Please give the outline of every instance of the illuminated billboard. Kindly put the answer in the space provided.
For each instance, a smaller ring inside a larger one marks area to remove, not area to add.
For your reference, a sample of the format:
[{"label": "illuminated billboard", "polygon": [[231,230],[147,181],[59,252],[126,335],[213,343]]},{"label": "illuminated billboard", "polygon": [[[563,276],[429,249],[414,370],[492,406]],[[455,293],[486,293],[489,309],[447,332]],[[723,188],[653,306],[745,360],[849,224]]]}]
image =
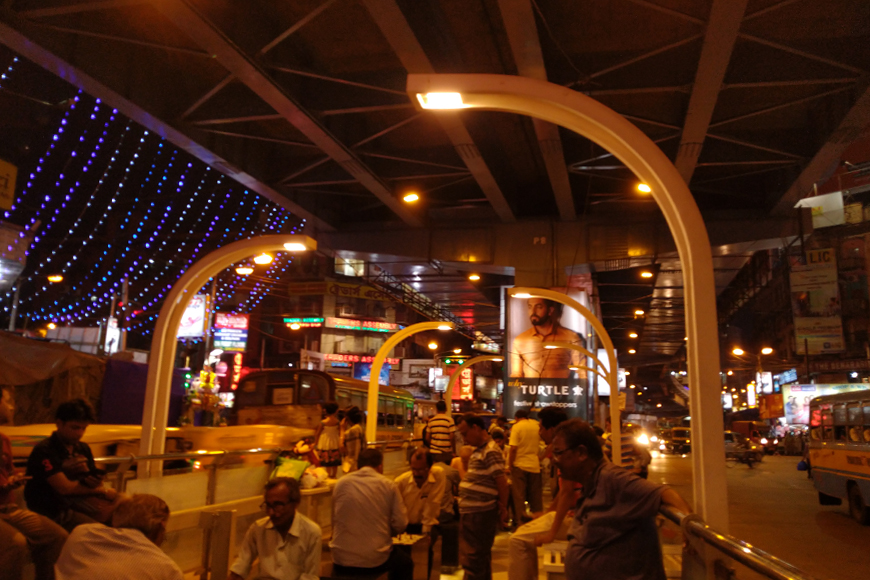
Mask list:
[{"label": "illuminated billboard", "polygon": [[206,307],[207,297],[203,294],[198,294],[192,297],[185,310],[177,332],[177,338],[199,338],[204,335],[206,323]]},{"label": "illuminated billboard", "polygon": [[214,328],[214,348],[232,352],[243,352],[246,348],[249,319],[249,314],[238,314],[216,313]]},{"label": "illuminated billboard", "polygon": [[[548,406],[558,406],[564,408],[570,417],[586,418],[587,394],[586,372],[570,368],[585,365],[585,357],[578,351],[568,348],[550,346],[546,343],[561,342],[586,347],[587,322],[578,312],[559,303],[540,298],[518,298],[509,296],[505,298],[506,316],[506,375],[504,397],[504,414],[512,418],[519,409],[535,410]],[[567,294],[582,304],[587,304],[585,292],[571,288]]]}]

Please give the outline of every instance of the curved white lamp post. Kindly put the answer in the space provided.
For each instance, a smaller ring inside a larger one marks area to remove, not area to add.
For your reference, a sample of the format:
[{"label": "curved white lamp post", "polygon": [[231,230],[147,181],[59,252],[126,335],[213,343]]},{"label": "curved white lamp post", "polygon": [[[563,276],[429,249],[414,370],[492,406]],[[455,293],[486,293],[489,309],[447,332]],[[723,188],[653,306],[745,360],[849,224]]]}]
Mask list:
[{"label": "curved white lamp post", "polygon": [[[140,451],[140,455],[159,454],[164,453],[172,375],[177,344],[177,332],[184,312],[191,298],[212,278],[230,265],[260,253],[276,251],[300,252],[314,250],[318,247],[316,241],[306,235],[270,235],[238,241],[222,247],[208,254],[192,265],[170,290],[161,308],[152,339],[147,380]],[[162,474],[162,462],[158,461],[144,463],[153,465],[141,465],[138,477],[156,476]]]},{"label": "curved white lamp post", "polygon": [[[611,397],[610,413],[611,427],[611,437],[614,442],[612,446],[612,462],[617,465],[622,465],[621,456],[621,446],[614,443],[621,440],[621,430],[620,411],[618,405],[618,383],[616,379],[616,356],[612,341],[604,326],[591,310],[572,298],[561,292],[540,288],[515,287],[508,290],[509,295],[515,298],[530,298],[534,297],[548,299],[565,305],[575,310],[591,324],[602,341],[609,361],[608,380]],[[589,356],[598,362],[597,356],[587,352]],[[569,348],[567,345],[562,348]],[[566,345],[571,343],[562,343]]]},{"label": "curved white lamp post", "polygon": [[378,380],[382,366],[389,352],[400,342],[409,336],[427,330],[452,330],[455,326],[453,322],[433,321],[413,324],[393,334],[379,349],[372,363],[367,402],[366,432],[366,440],[371,444],[376,443],[377,429],[377,421],[379,386]]},{"label": "curved white lamp post", "polygon": [[[683,268],[688,343],[687,360],[691,394],[692,438],[698,443],[693,452],[693,488],[696,511],[711,525],[725,532],[728,528],[728,508],[724,458],[723,421],[719,396],[719,358],[715,294],[711,248],[706,228],[692,194],[674,166],[654,142],[625,118],[592,98],[558,85],[525,77],[501,75],[413,75],[408,76],[407,93],[424,108],[447,109],[475,108],[529,115],[570,129],[597,143],[621,161],[643,182],[651,186],[651,193],[665,217],[676,244]],[[614,429],[619,422],[611,420]]]},{"label": "curved white lamp post", "polygon": [[503,357],[496,355],[479,355],[466,360],[456,369],[449,379],[444,396],[444,400],[447,406],[447,414],[448,416],[452,415],[452,398],[453,388],[455,385],[463,370],[479,362],[486,361],[503,361]]}]

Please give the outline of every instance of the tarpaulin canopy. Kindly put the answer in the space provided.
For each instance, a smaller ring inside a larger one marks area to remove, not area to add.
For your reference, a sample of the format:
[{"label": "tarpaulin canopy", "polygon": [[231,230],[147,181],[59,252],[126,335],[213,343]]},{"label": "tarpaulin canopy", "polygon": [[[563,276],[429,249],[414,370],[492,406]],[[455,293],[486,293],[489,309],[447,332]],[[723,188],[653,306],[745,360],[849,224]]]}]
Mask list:
[{"label": "tarpaulin canopy", "polygon": [[66,344],[49,342],[21,337],[8,332],[0,332],[0,357],[3,361],[0,365],[0,385],[27,385],[45,380],[72,369],[81,367],[96,368],[102,367],[105,363],[101,358],[76,351]]}]

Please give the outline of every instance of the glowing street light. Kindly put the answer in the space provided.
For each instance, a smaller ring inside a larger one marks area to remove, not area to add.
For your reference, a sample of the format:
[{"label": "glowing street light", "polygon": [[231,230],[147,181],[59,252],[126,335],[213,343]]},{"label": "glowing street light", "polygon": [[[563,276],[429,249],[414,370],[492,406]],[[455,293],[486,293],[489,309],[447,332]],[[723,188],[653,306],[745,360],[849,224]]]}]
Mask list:
[{"label": "glowing street light", "polygon": [[630,334],[629,332],[629,337],[632,338],[638,338],[638,334],[635,332],[631,332]]},{"label": "glowing street light", "polygon": [[634,354],[636,353],[636,349],[629,349],[628,352],[630,354]]},{"label": "glowing street light", "polygon": [[648,271],[644,271],[640,274],[642,278],[644,278],[648,279],[653,277],[653,273]]},{"label": "glowing street light", "polygon": [[310,250],[305,244],[301,243],[291,242],[283,244],[286,251],[291,252],[302,252]]},{"label": "glowing street light", "polygon": [[460,348],[455,348],[454,350],[453,348],[453,353],[456,354],[460,354],[462,351],[462,349]]},{"label": "glowing street light", "polygon": [[735,347],[732,351],[733,354],[737,356],[741,356],[745,354],[745,351],[742,349],[738,347]]},{"label": "glowing street light", "polygon": [[433,341],[428,344],[428,348],[431,350],[437,350],[439,344]]},{"label": "glowing street light", "polygon": [[239,275],[246,276],[252,274],[254,270],[252,267],[248,266],[240,266],[235,269],[235,272]]},{"label": "glowing street light", "polygon": [[431,92],[429,93],[418,93],[417,98],[420,104],[423,109],[458,109],[471,107],[465,104],[461,93],[455,92]]},{"label": "glowing street light", "polygon": [[409,192],[404,195],[402,199],[407,203],[412,203],[417,202],[420,198],[419,194],[415,192]]},{"label": "glowing street light", "polygon": [[297,330],[301,328],[301,325],[298,323],[291,323],[288,327],[292,330]]},{"label": "glowing street light", "polygon": [[48,322],[47,328],[52,330],[57,328],[57,326],[55,323],[51,322],[49,324]]},{"label": "glowing street light", "polygon": [[637,316],[642,316],[645,314],[644,310],[640,309],[636,309],[634,312],[634,315]]},{"label": "glowing street light", "polygon": [[253,258],[254,263],[260,265],[266,265],[271,263],[273,259],[271,255],[267,253],[262,254],[258,255]]},{"label": "glowing street light", "polygon": [[62,282],[65,278],[61,275],[59,274],[55,274],[53,275],[48,275],[47,280],[51,283],[58,283]]},{"label": "glowing street light", "polygon": [[652,191],[651,187],[648,184],[644,183],[639,183],[636,187],[637,190],[642,193],[651,193]]},{"label": "glowing street light", "polygon": [[761,354],[765,355],[769,355],[773,353],[773,349],[769,347],[765,347],[761,349]]},{"label": "glowing street light", "polygon": [[479,274],[473,273],[468,276],[468,279],[471,281],[479,281],[481,278]]}]

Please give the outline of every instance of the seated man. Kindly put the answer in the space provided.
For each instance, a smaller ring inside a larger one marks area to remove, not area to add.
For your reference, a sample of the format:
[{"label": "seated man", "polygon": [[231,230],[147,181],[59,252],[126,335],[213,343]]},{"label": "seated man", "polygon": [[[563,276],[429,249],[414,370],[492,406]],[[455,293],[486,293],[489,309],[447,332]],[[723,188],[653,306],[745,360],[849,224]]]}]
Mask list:
[{"label": "seated man", "polygon": [[419,448],[412,455],[410,459],[411,470],[399,476],[395,481],[407,510],[409,523],[406,531],[411,534],[424,534],[429,535],[428,579],[431,575],[433,548],[441,531],[440,524],[450,522],[454,520],[452,483],[447,481],[443,468],[448,467],[443,464],[434,464],[434,455],[425,448]]},{"label": "seated man", "polygon": [[159,548],[165,538],[170,511],[166,503],[158,497],[150,494],[137,494],[119,502],[112,516],[112,528],[97,523],[80,525],[70,534],[55,568],[57,580],[126,580],[134,577],[138,580],[183,580],[183,573],[175,562]]},{"label": "seated man", "polygon": [[388,570],[390,580],[411,580],[413,576],[413,561],[404,551],[392,549],[392,536],[404,531],[408,523],[406,510],[397,486],[383,475],[383,453],[377,449],[366,449],[360,452],[357,471],[348,474],[339,479],[333,490],[333,537],[330,543],[334,563],[333,576],[365,576],[374,577]]},{"label": "seated man", "polygon": [[[28,554],[28,548],[35,567],[35,580],[52,580],[54,576],[54,565],[68,536],[67,532],[57,524],[45,517],[20,507],[16,502],[13,494],[14,490],[24,484],[26,480],[22,475],[15,472],[10,439],[0,432],[0,578],[20,579]],[[0,388],[0,426],[11,423],[14,410],[10,388]]]},{"label": "seated man", "polygon": [[286,580],[317,580],[320,576],[320,562],[322,547],[322,531],[317,524],[296,511],[301,500],[300,488],[297,480],[285,476],[271,479],[265,486],[263,508],[268,516],[253,523],[248,530],[237,557],[230,569],[229,580],[244,580],[249,574],[253,561],[259,557],[259,568],[258,579]]},{"label": "seated man", "polygon": [[[52,435],[35,446],[28,459],[26,475],[32,478],[25,484],[24,493],[27,504],[30,509],[53,520],[69,531],[79,524],[100,521],[108,521],[118,495],[116,491],[102,486],[103,471],[97,469],[90,447],[81,440],[89,424],[94,422],[94,412],[89,403],[82,399],[75,399],[61,404],[56,411],[56,430]],[[103,498],[102,505],[87,502],[88,498]]]}]

